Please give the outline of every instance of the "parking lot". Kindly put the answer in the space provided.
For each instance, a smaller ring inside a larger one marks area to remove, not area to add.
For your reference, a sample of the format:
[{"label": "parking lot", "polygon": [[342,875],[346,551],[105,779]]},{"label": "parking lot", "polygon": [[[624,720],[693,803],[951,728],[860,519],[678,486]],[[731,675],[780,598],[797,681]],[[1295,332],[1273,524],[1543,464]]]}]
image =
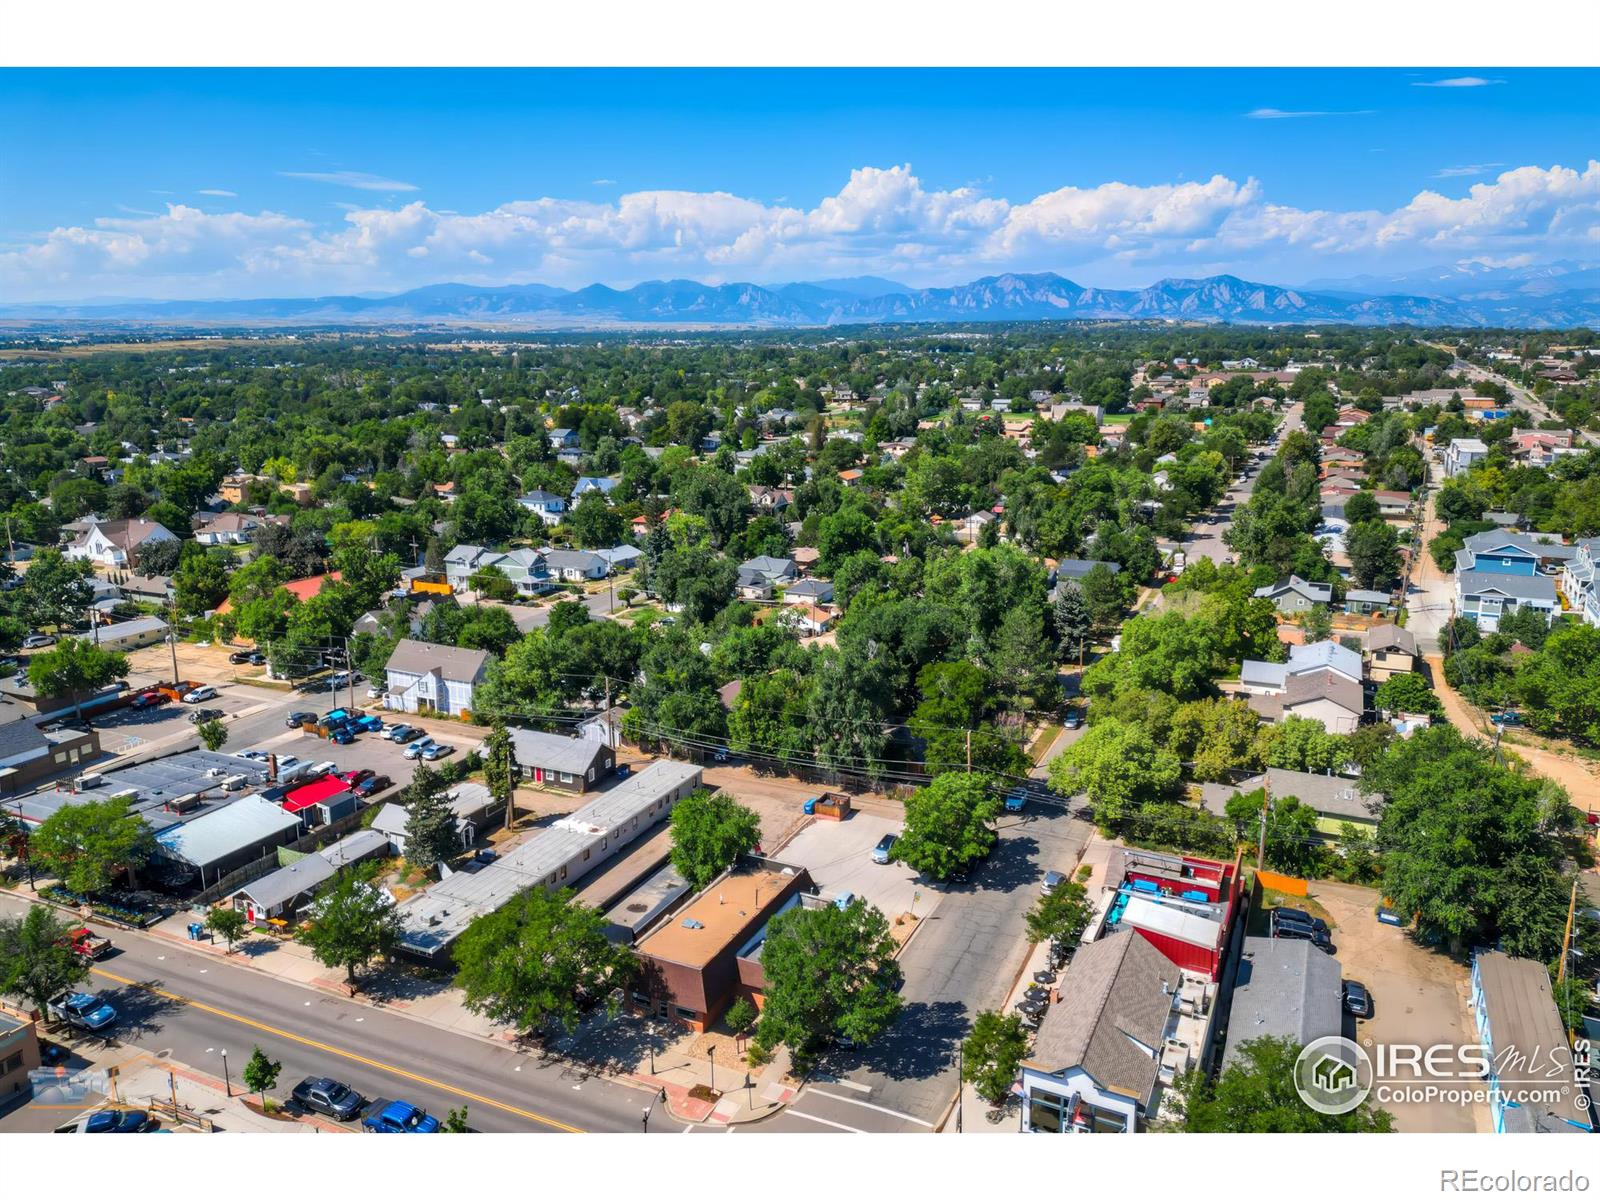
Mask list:
[{"label": "parking lot", "polygon": [[885,834],[898,834],[904,822],[857,810],[845,822],[815,821],[784,846],[777,857],[784,863],[805,867],[825,897],[836,898],[846,893],[864,898],[891,919],[913,909],[918,917],[929,916],[937,905],[942,893],[918,883],[916,873],[902,863],[879,864],[872,861],[871,850]]},{"label": "parking lot", "polygon": [[[1467,966],[1417,943],[1406,930],[1381,923],[1374,916],[1381,897],[1375,889],[1323,881],[1312,885],[1310,899],[1326,910],[1335,951],[1345,979],[1363,982],[1372,997],[1373,1016],[1344,1031],[1370,1050],[1372,1045],[1459,1045],[1476,1043],[1466,1008],[1471,980]],[[1381,1105],[1393,1113],[1400,1132],[1489,1132],[1487,1105],[1438,1101],[1404,1103],[1390,1102]]]}]

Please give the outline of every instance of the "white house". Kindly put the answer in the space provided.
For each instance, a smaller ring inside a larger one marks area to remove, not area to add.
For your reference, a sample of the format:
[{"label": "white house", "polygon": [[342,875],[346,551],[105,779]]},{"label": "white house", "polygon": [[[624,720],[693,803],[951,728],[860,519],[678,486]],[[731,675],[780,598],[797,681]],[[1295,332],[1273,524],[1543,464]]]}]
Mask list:
[{"label": "white house", "polygon": [[243,544],[251,542],[259,528],[268,522],[249,513],[223,512],[212,514],[199,514],[194,519],[194,529],[195,539],[198,544],[208,546]]},{"label": "white house", "polygon": [[399,641],[385,667],[386,685],[385,706],[390,709],[414,713],[438,712],[455,715],[472,710],[475,690],[486,676],[490,656],[486,651],[439,645],[406,638]]},{"label": "white house", "polygon": [[84,531],[64,552],[65,558],[90,561],[106,567],[126,567],[136,563],[142,546],[153,542],[177,540],[175,536],[160,523],[139,518],[97,522]]},{"label": "white house", "polygon": [[546,525],[551,526],[559,524],[566,510],[566,503],[565,499],[551,492],[537,489],[518,498],[518,504],[539,516]]},{"label": "white house", "polygon": [[1561,589],[1583,621],[1600,627],[1600,538],[1587,538],[1574,543],[1575,555],[1562,568]]},{"label": "white house", "polygon": [[543,553],[549,574],[565,582],[579,582],[604,579],[611,573],[611,563],[600,554],[592,551],[550,549]]},{"label": "white house", "polygon": [[1474,438],[1456,438],[1451,440],[1445,452],[1444,459],[1445,474],[1452,478],[1467,471],[1473,464],[1488,456],[1488,447],[1482,440]]}]

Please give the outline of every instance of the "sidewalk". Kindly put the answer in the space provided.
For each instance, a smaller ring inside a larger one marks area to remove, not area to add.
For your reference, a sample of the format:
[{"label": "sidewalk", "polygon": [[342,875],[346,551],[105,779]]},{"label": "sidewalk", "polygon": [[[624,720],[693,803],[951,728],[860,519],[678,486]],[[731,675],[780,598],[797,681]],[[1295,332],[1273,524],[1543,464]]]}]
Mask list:
[{"label": "sidewalk", "polygon": [[[791,1065],[787,1050],[782,1049],[764,1068],[748,1068],[741,1054],[719,1063],[674,1049],[654,1055],[654,1074],[642,1062],[627,1080],[665,1092],[667,1109],[672,1117],[687,1124],[733,1125],[750,1123],[777,1114],[795,1095],[799,1087],[787,1076]],[[731,1049],[732,1039],[718,1039],[727,1042]]]},{"label": "sidewalk", "polygon": [[187,909],[145,930],[150,935],[182,943],[189,949],[298,984],[318,988],[348,999],[412,1016],[436,1026],[502,1043],[511,1039],[506,1029],[466,1009],[456,988],[393,969],[372,970],[363,975],[361,989],[352,998],[342,970],[327,968],[317,961],[308,947],[295,941],[258,934],[236,943],[232,954],[227,954],[225,944],[206,936],[196,942],[188,937],[187,928],[197,917]]}]

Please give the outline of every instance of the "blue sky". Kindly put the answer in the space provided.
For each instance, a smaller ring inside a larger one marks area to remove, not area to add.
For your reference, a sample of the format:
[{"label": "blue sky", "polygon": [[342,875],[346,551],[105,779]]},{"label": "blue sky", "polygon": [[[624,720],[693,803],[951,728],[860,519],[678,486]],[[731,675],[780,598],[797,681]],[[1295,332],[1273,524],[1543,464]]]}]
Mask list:
[{"label": "blue sky", "polygon": [[1450,70],[826,70],[6,71],[0,79],[0,288],[10,300],[129,296],[259,296],[398,289],[436,281],[622,284],[663,277],[769,282],[871,272],[918,284],[954,283],[999,270],[1056,270],[1088,285],[1119,286],[1224,270],[1274,282],[1400,271],[1468,259],[1499,263],[1600,258],[1600,72],[1466,68]]}]

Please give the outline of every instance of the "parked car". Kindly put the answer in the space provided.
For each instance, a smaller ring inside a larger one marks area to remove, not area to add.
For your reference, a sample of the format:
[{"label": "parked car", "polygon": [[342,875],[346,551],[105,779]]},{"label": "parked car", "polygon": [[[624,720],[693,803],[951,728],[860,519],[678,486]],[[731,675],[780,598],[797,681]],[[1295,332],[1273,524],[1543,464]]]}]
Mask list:
[{"label": "parked car", "polygon": [[1320,930],[1310,923],[1289,917],[1282,917],[1275,911],[1271,919],[1270,930],[1272,938],[1312,941],[1319,949],[1328,950],[1332,945],[1326,929]]},{"label": "parked car", "polygon": [[1045,872],[1041,885],[1042,893],[1049,894],[1066,881],[1066,874],[1054,870]]},{"label": "parked car", "polygon": [[405,758],[412,760],[420,760],[430,747],[436,744],[431,737],[424,737],[420,740],[410,742],[403,753]]},{"label": "parked car", "polygon": [[285,719],[285,725],[289,728],[297,728],[309,724],[314,724],[318,718],[315,712],[303,710],[297,710],[288,714]]},{"label": "parked car", "polygon": [[1004,807],[1005,811],[1014,813],[1023,811],[1027,803],[1027,793],[1021,789],[1016,789],[1009,793],[1004,800]]},{"label": "parked car", "polygon": [[217,698],[218,693],[215,687],[208,685],[203,685],[184,694],[182,699],[185,704],[195,704]]},{"label": "parked car", "polygon": [[425,748],[421,757],[429,761],[435,761],[455,753],[455,746],[445,743],[435,742]]},{"label": "parked car", "polygon": [[356,733],[348,726],[341,726],[329,733],[329,740],[338,745],[347,745],[353,743],[356,739]]},{"label": "parked car", "polygon": [[268,659],[265,653],[258,651],[250,653],[245,660],[249,665],[260,666],[267,665]]},{"label": "parked car", "polygon": [[111,1027],[117,1020],[117,1011],[96,993],[64,993],[47,1004],[47,1011],[52,1018],[63,1021],[75,1028],[91,1031],[99,1031]]},{"label": "parked car", "polygon": [[51,635],[37,634],[26,635],[22,643],[22,648],[27,650],[43,648],[55,644],[56,638]]},{"label": "parked car", "polygon": [[354,785],[355,792],[360,796],[365,797],[373,795],[392,786],[392,780],[386,775],[379,774],[370,776],[366,779]]},{"label": "parked car", "polygon": [[1522,722],[1521,714],[1513,709],[1492,714],[1490,718],[1492,723],[1503,726],[1520,726]]},{"label": "parked car", "polygon": [[1345,980],[1343,986],[1343,1003],[1344,1011],[1360,1019],[1370,1018],[1372,1014],[1372,1004],[1370,995],[1364,985],[1354,980]]},{"label": "parked car", "polygon": [[229,654],[228,661],[230,664],[237,665],[249,663],[255,651],[240,650]]},{"label": "parked car", "polygon": [[235,757],[252,761],[264,763],[268,761],[269,756],[266,752],[256,749],[250,749],[235,753]]},{"label": "parked car", "polygon": [[137,710],[142,710],[161,706],[170,702],[171,697],[162,692],[154,691],[147,691],[136,696],[131,703],[130,707]]},{"label": "parked car", "polygon": [[310,767],[308,773],[312,775],[323,776],[336,772],[337,764],[330,760],[324,760],[315,763]]},{"label": "parked car", "polygon": [[199,724],[208,721],[222,718],[225,714],[224,710],[206,707],[197,709],[189,714],[189,721],[194,724]]},{"label": "parked car", "polygon": [[90,1113],[78,1130],[83,1133],[126,1133],[155,1132],[159,1126],[144,1110],[107,1108]]},{"label": "parked car", "polygon": [[388,728],[386,735],[391,741],[402,744],[411,742],[424,735],[421,730],[405,724],[399,724]]},{"label": "parked car", "polygon": [[360,1114],[367,1103],[360,1094],[339,1081],[324,1077],[307,1077],[292,1090],[292,1102],[310,1111],[319,1113],[339,1121],[350,1121]]},{"label": "parked car", "polygon": [[374,776],[375,772],[369,769],[359,769],[345,772],[339,775],[342,780],[353,787]]},{"label": "parked car", "polygon": [[1330,936],[1331,932],[1327,922],[1321,918],[1313,917],[1303,910],[1285,907],[1281,907],[1273,910],[1274,916],[1282,919],[1291,920],[1310,925],[1316,932],[1325,937]]},{"label": "parked car", "polygon": [[871,852],[872,862],[882,865],[890,863],[892,849],[897,840],[897,836],[893,834],[885,834],[876,844]]},{"label": "parked car", "polygon": [[359,732],[382,732],[384,727],[382,718],[374,714],[364,714],[355,719],[354,724]]},{"label": "parked car", "polygon": [[369,1132],[384,1133],[435,1133],[440,1131],[440,1122],[420,1108],[407,1102],[397,1100],[384,1103],[381,1109],[377,1108],[363,1120],[363,1128]]},{"label": "parked car", "polygon": [[1076,708],[1069,708],[1064,719],[1064,727],[1069,730],[1076,730],[1082,725],[1082,713]]}]

